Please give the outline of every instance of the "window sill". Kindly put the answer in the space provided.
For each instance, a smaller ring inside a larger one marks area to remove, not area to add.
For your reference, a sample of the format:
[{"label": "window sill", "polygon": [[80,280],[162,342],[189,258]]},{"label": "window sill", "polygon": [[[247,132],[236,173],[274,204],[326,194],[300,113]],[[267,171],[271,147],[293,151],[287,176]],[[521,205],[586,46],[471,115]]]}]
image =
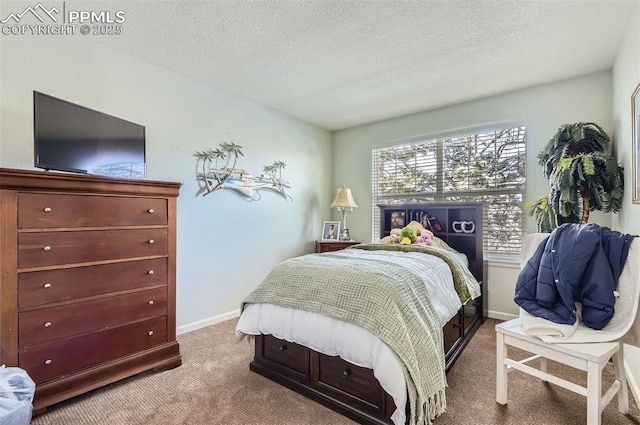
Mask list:
[{"label": "window sill", "polygon": [[485,257],[490,264],[495,265],[504,265],[510,267],[515,267],[520,268],[521,262],[520,254],[487,253],[486,252]]}]

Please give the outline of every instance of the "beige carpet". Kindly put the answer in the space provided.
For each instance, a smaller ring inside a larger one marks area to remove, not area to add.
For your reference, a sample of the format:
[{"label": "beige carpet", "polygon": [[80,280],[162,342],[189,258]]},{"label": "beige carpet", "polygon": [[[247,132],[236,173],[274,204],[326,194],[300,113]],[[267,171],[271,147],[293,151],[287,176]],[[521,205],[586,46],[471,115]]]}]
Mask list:
[{"label": "beige carpet", "polygon": [[[235,319],[180,336],[183,366],[165,372],[146,372],[54,406],[32,420],[32,425],[101,424],[117,425],[160,424],[293,424],[355,424],[352,421],[250,371],[248,366],[253,354],[253,344],[236,343],[234,336]],[[517,372],[509,375],[509,405],[501,406],[495,403],[495,320],[488,320],[480,329],[448,376],[447,412],[435,420],[434,425],[488,424],[523,425],[527,424],[572,425],[586,423],[586,399],[561,388],[546,384]],[[623,416],[617,412],[615,401],[610,404],[603,414],[602,425],[640,424],[640,413],[632,397],[631,415]],[[585,382],[585,376],[567,368],[560,371],[578,382]],[[550,364],[550,370],[558,369],[558,365]]]}]

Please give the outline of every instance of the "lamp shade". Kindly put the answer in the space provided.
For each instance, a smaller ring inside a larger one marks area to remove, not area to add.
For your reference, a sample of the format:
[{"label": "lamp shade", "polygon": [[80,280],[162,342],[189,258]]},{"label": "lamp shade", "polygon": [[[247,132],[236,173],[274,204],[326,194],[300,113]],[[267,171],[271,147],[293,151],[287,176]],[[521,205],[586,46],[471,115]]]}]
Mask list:
[{"label": "lamp shade", "polygon": [[330,206],[330,208],[346,209],[347,208],[358,208],[358,206],[354,200],[350,188],[343,187],[338,189],[335,197],[333,201]]}]

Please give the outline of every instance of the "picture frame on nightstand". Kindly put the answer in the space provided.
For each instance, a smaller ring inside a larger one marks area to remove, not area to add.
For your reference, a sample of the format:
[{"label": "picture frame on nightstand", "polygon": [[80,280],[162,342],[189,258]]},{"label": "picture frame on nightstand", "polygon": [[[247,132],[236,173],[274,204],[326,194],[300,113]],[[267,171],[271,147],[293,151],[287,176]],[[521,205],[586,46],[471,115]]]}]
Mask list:
[{"label": "picture frame on nightstand", "polygon": [[322,236],[322,241],[340,241],[340,221],[326,221],[323,223]]}]

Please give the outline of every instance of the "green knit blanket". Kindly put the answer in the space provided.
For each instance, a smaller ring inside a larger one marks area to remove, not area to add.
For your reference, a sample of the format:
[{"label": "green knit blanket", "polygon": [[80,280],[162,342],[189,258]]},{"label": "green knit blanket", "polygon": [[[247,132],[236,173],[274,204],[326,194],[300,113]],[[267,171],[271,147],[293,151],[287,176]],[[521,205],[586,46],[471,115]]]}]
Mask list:
[{"label": "green knit blanket", "polygon": [[[446,384],[442,329],[428,292],[421,277],[401,266],[389,262],[341,256],[337,252],[307,255],[286,260],[275,267],[258,287],[246,297],[242,304],[242,310],[247,303],[269,303],[291,308],[315,312],[363,327],[379,337],[396,355],[402,365],[407,384],[411,415],[409,419],[409,424],[430,424],[432,419],[445,411],[446,405],[445,390]],[[432,250],[400,248],[404,250],[424,252]],[[361,249],[380,249],[361,245]],[[394,245],[376,244],[366,244],[390,247]]]}]

